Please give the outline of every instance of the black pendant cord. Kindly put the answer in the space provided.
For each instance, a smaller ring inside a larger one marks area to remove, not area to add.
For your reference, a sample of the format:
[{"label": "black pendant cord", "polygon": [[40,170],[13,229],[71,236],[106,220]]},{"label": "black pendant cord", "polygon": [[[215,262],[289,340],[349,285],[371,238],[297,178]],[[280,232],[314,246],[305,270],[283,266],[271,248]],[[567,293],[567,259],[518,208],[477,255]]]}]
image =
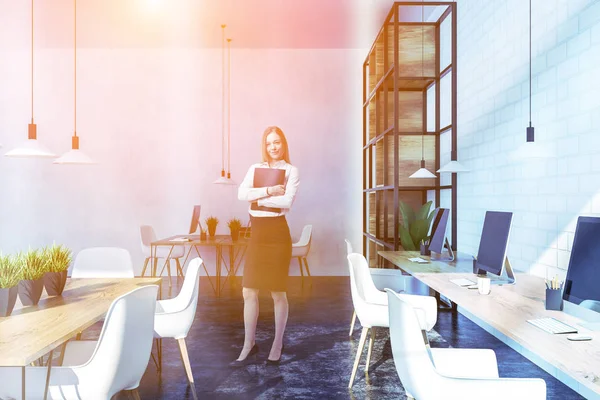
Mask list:
[{"label": "black pendant cord", "polygon": [[[421,49],[421,58],[422,74],[422,78],[424,78],[424,26],[424,6],[422,6],[422,15],[421,34],[422,38]],[[425,136],[424,132],[422,132],[422,162],[424,162],[424,136]]]},{"label": "black pendant cord", "polygon": [[531,53],[532,41],[531,37],[532,35],[532,31],[531,0],[529,0],[529,127],[533,126],[532,125],[531,120],[531,99],[532,91],[531,87],[532,77],[532,51]]}]

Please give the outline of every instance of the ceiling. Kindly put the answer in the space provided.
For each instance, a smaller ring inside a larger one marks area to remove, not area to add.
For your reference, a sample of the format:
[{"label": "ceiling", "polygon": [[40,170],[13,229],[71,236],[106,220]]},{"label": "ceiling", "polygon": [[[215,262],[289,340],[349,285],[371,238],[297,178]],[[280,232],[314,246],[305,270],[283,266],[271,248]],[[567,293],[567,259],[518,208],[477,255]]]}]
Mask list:
[{"label": "ceiling", "polygon": [[[345,48],[357,46],[353,31],[362,7],[368,4],[381,5],[384,16],[388,7],[381,1],[326,0],[82,0],[77,1],[78,47],[122,48],[135,47],[221,47],[221,24],[227,24],[226,35],[232,38],[232,47],[293,48]],[[42,47],[69,47],[73,45],[73,22],[74,15],[73,0],[61,0],[41,1],[34,2],[35,45]],[[29,43],[31,36],[31,3],[27,1],[0,0],[0,37],[2,42],[20,37],[24,38],[18,42]],[[376,12],[371,11],[364,16],[371,19]]]},{"label": "ceiling", "polygon": [[[232,38],[231,47],[256,48],[369,48],[394,0],[113,0],[78,0],[77,5],[77,46],[94,48],[221,47],[221,24],[227,24],[226,36]],[[45,48],[67,48],[73,46],[74,0],[37,0],[34,4],[34,30],[35,46]],[[31,5],[30,1],[0,0],[0,48],[29,48],[31,39]]]}]

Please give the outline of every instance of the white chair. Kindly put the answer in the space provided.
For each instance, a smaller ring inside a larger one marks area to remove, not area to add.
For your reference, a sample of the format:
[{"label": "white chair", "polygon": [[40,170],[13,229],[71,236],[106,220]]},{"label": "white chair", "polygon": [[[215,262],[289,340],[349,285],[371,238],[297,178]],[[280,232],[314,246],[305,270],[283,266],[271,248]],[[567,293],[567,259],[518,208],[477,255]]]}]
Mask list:
[{"label": "white chair", "polygon": [[[184,276],[180,261],[180,258],[184,257],[185,251],[185,245],[173,245],[172,247],[164,246],[157,246],[155,250],[155,258],[152,253],[151,243],[157,240],[155,232],[152,226],[148,225],[142,225],[140,228],[141,246],[142,252],[145,258],[143,269],[141,274],[142,278],[150,261],[150,271],[154,271],[154,263],[158,264],[158,259],[164,259],[169,278],[169,284],[170,286],[171,274],[171,260],[176,260],[177,276]],[[161,276],[164,270],[164,266],[158,275]]]},{"label": "white chair", "polygon": [[98,247],[94,248],[89,248],[81,250],[77,255],[74,262],[71,278],[134,278],[134,273],[132,260],[130,254],[126,249],[110,247]]},{"label": "white chair", "polygon": [[309,268],[308,263],[306,258],[310,250],[311,243],[312,237],[312,225],[304,225],[301,235],[298,241],[292,244],[292,257],[298,258],[298,261],[302,278],[302,284],[304,281],[303,262],[306,269],[306,273],[311,279],[311,285],[312,283],[312,279]]},{"label": "white chair", "polygon": [[[194,398],[197,398],[192,371],[188,354],[185,340],[195,318],[196,311],[199,293],[199,271],[203,261],[201,258],[195,258],[190,262],[187,274],[180,292],[178,296],[172,299],[158,301],[156,311],[154,327],[154,337],[158,339],[167,338],[175,338],[178,342],[181,356],[187,376]],[[159,360],[158,364],[160,365],[162,356],[161,351],[162,346],[156,346],[159,350]]]},{"label": "white chair", "polygon": [[[361,254],[353,253],[347,256],[349,264],[352,299],[355,311],[360,322],[363,327],[348,388],[352,387],[367,335],[371,331],[366,363],[365,372],[368,372],[371,354],[377,327],[389,327],[388,300],[386,294],[376,289],[373,283],[365,257]],[[419,308],[419,319],[423,330],[431,330],[437,321],[437,304],[434,297],[402,294],[402,298]]]},{"label": "white chair", "polygon": [[[390,288],[397,292],[404,292],[406,285],[405,280],[411,277],[403,275],[401,269],[381,268],[374,268],[370,267],[369,269],[373,283],[377,290],[383,291],[386,288]],[[356,319],[356,313],[354,310],[353,312],[349,334],[349,336],[352,336]],[[353,253],[353,249],[352,245],[348,239],[345,239],[347,251],[347,255]]]},{"label": "white chair", "polygon": [[[108,400],[121,390],[134,390],[134,397],[139,398],[137,389],[148,364],[151,352],[155,310],[158,286],[150,285],[138,288],[114,300],[109,309],[98,341],[77,341],[68,343],[64,363],[70,366],[52,367],[49,379],[48,399]],[[0,398],[21,399],[21,367],[0,368]],[[48,367],[26,367],[26,399],[43,399]]]},{"label": "white chair", "polygon": [[546,398],[546,385],[543,379],[523,379],[499,378],[495,354],[492,350],[466,349],[433,349],[429,352],[423,341],[419,319],[414,305],[404,301],[406,296],[387,289],[388,294],[390,331],[390,337],[394,361],[398,375],[410,399],[424,400],[485,399],[520,399],[534,400]]}]

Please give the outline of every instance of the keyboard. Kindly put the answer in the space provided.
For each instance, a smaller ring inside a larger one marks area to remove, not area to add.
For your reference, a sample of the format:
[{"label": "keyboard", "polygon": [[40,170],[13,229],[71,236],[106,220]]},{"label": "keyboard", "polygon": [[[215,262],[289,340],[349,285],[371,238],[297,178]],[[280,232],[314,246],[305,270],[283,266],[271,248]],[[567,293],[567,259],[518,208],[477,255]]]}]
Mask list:
[{"label": "keyboard", "polygon": [[468,279],[464,278],[460,278],[458,279],[451,279],[450,282],[462,287],[476,285],[476,282],[474,282]]},{"label": "keyboard", "polygon": [[529,320],[527,322],[547,332],[552,334],[556,334],[577,333],[577,329],[573,328],[574,327],[568,325],[553,318],[544,318]]}]

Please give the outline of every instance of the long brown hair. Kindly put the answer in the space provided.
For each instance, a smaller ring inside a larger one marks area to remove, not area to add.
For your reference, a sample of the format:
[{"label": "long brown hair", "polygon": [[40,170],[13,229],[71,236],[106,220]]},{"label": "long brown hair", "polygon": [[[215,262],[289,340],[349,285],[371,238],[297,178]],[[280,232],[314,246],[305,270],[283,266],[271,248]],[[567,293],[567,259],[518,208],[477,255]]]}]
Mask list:
[{"label": "long brown hair", "polygon": [[291,164],[289,154],[289,149],[287,140],[285,135],[279,127],[275,126],[269,126],[264,132],[262,136],[261,148],[262,150],[262,158],[263,162],[268,162],[270,159],[266,147],[266,140],[267,136],[271,133],[276,133],[280,138],[282,142],[283,150],[283,154],[282,158],[286,163]]}]

